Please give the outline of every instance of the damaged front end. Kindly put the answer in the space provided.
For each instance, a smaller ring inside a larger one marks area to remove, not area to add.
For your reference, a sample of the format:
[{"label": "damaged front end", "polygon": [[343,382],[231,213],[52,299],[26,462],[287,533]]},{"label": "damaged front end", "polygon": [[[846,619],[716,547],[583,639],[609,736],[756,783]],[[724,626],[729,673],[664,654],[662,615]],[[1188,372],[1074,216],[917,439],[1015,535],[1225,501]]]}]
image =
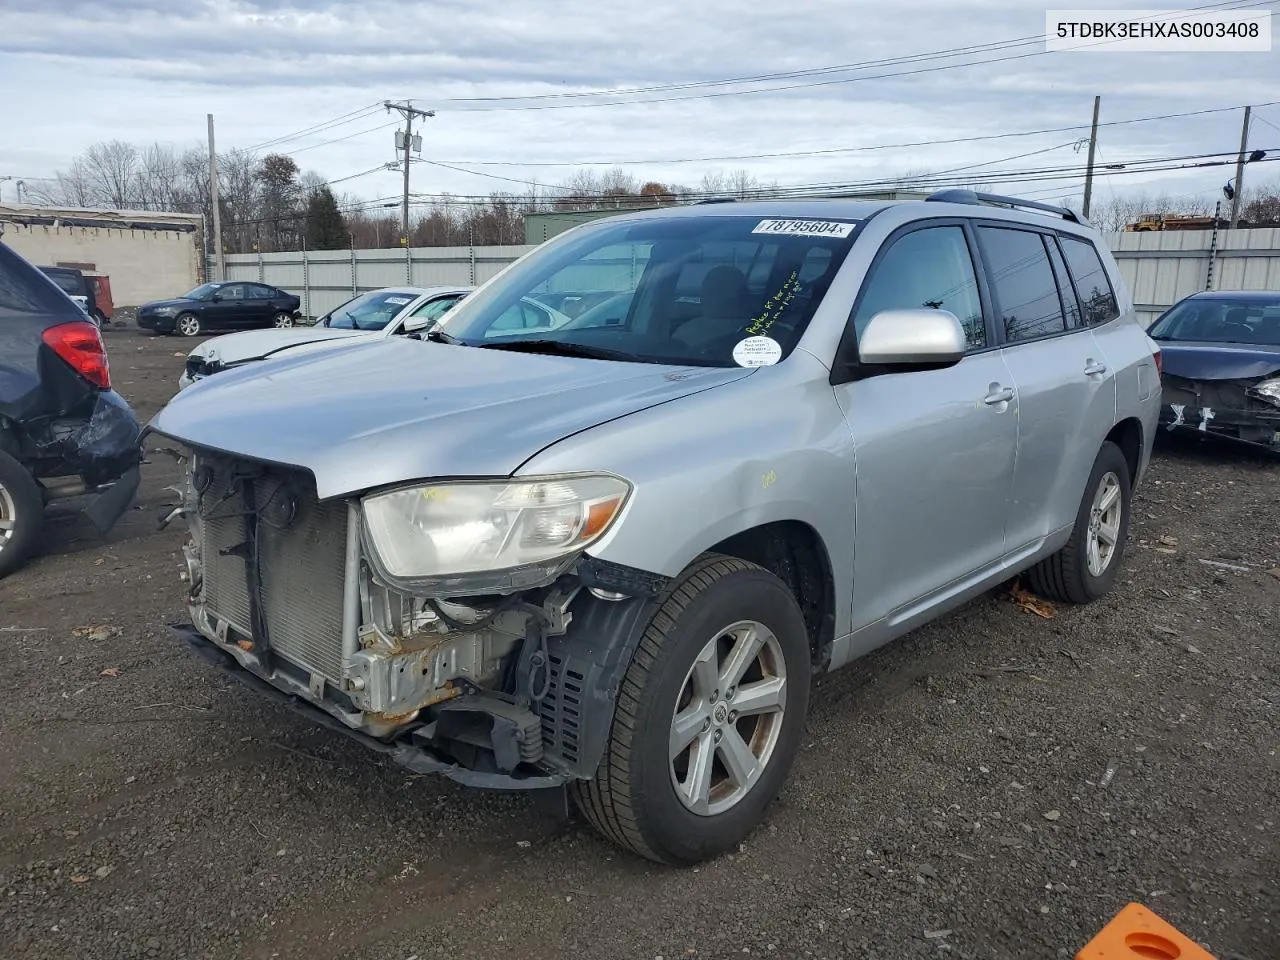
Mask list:
[{"label": "damaged front end", "polygon": [[1224,438],[1280,453],[1280,376],[1227,379],[1196,379],[1175,375],[1166,371],[1162,379],[1162,402],[1160,424],[1168,431],[1196,431],[1203,435]]},{"label": "damaged front end", "polygon": [[[257,686],[418,772],[439,772],[467,784],[506,789],[548,787],[588,774],[604,735],[583,725],[609,711],[632,636],[637,638],[660,579],[583,560],[583,531],[596,536],[619,511],[626,492],[609,501],[610,491],[567,508],[566,482],[543,483],[542,502],[503,503],[527,492],[520,482],[415,487],[346,500],[318,501],[313,479],[307,471],[189,450],[184,512],[192,537],[186,548],[189,602],[197,649]],[[471,572],[442,574],[441,564],[457,563],[487,548],[493,554]],[[493,501],[489,488],[502,488],[487,521],[467,520],[477,503]],[[538,538],[575,547],[552,558]],[[498,568],[493,562],[515,556],[525,562]],[[605,486],[578,483],[578,490],[599,494]]]}]

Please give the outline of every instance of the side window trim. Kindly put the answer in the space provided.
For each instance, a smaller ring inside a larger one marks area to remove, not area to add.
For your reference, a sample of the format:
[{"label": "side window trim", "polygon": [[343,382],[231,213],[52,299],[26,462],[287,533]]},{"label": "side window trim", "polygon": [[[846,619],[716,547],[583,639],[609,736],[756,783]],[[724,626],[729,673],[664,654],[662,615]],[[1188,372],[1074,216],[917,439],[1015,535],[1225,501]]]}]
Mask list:
[{"label": "side window trim", "polygon": [[[1066,336],[1089,328],[1084,325],[1017,340],[1010,340],[1005,334],[1004,325],[1000,320],[995,291],[992,288],[991,310],[996,319],[995,325],[999,343],[993,345],[1004,347],[1016,346]],[[1046,234],[1052,235],[1055,231],[1035,224],[1027,224],[1015,221],[984,219],[974,219],[973,224],[975,235],[979,227],[986,227],[1015,230],[1042,235],[1042,244]],[[989,282],[989,268],[984,254],[982,272],[984,280]],[[1063,308],[1064,328],[1066,321],[1065,305],[1061,303],[1061,291],[1059,291],[1059,303]],[[1045,255],[1050,264],[1052,273],[1052,261],[1046,249]],[[980,238],[977,246],[982,250]]]},{"label": "side window trim", "polygon": [[1001,345],[993,339],[993,312],[969,219],[958,217],[939,217],[912,221],[892,231],[881,244],[862,279],[857,295],[847,314],[843,331],[833,359],[831,378],[833,384],[846,381],[837,373],[845,365],[857,370],[861,365],[858,353],[857,337],[854,319],[866,296],[870,281],[893,246],[905,236],[922,230],[943,227],[960,227],[964,236],[976,280],[987,339],[986,346],[967,350],[966,356],[977,355],[997,348]]},{"label": "side window trim", "polygon": [[[1117,277],[1113,277],[1107,261],[1095,241],[1090,237],[1062,232],[1056,234],[1066,265],[1068,274],[1076,288],[1077,298],[1081,305],[1083,325],[1090,328],[1104,326],[1120,319],[1125,314],[1121,311],[1117,283]],[[1069,261],[1066,257],[1066,252],[1062,242],[1065,238],[1085,244],[1090,247],[1097,258],[1110,295],[1115,305],[1116,315],[1101,323],[1088,324],[1084,300],[1080,292]]]},{"label": "side window trim", "polygon": [[1066,258],[1066,252],[1063,248],[1060,234],[1056,232],[1045,237],[1045,245],[1053,244],[1051,249],[1057,251],[1057,258],[1050,256],[1051,263],[1056,274],[1060,268],[1065,276],[1065,288],[1061,279],[1059,282],[1060,293],[1069,290],[1074,298],[1079,319],[1078,328],[1085,328],[1089,326],[1084,303],[1069,264]]}]

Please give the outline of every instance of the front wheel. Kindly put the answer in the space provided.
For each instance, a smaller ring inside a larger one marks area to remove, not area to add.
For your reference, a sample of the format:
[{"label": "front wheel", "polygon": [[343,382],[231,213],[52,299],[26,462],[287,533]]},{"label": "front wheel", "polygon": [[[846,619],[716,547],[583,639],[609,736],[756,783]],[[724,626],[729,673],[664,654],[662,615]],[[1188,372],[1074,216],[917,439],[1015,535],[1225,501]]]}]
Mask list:
[{"label": "front wheel", "polygon": [[619,691],[608,747],[594,778],[572,787],[576,804],[593,826],[609,840],[657,862],[693,864],[735,848],[756,826],[780,789],[800,743],[810,684],[809,648],[803,615],[786,585],[767,570],[734,558],[708,555],[689,568],[676,582],[646,630]]},{"label": "front wheel", "polygon": [[29,473],[17,460],[0,450],[0,578],[14,571],[27,559],[34,547],[43,521],[43,499],[39,487]]},{"label": "front wheel", "polygon": [[181,335],[185,337],[193,337],[199,335],[202,330],[202,325],[199,317],[193,313],[183,313],[175,320],[175,330]]},{"label": "front wheel", "polygon": [[291,328],[294,324],[293,316],[289,312],[280,311],[275,314],[273,318],[273,327],[280,329]]},{"label": "front wheel", "polygon": [[1127,460],[1117,444],[1104,442],[1096,459],[1081,502],[1070,539],[1060,551],[1042,561],[1029,571],[1030,585],[1035,592],[1054,600],[1082,604],[1098,599],[1108,591],[1119,572],[1130,525],[1131,507],[1131,478]]}]

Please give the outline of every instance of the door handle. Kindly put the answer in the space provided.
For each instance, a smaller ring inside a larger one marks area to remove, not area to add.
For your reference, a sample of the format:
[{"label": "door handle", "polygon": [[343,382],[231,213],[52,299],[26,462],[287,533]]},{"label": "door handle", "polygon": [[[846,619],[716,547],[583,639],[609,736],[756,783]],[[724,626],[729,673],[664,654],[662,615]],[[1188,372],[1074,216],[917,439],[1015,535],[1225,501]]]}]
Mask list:
[{"label": "door handle", "polygon": [[1104,375],[1108,372],[1108,368],[1105,363],[1088,359],[1084,371],[1085,375],[1091,377]]},{"label": "door handle", "polygon": [[1012,401],[1015,394],[1013,387],[1003,387],[997,383],[992,383],[989,388],[989,393],[983,398],[983,403],[987,405],[993,406]]}]

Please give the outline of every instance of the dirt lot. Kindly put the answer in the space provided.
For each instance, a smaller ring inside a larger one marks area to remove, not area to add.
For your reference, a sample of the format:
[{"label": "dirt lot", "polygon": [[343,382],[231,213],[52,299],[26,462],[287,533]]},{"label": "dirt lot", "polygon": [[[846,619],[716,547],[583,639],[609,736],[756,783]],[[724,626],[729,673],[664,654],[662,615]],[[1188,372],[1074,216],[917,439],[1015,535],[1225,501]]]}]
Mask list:
[{"label": "dirt lot", "polygon": [[[684,872],[642,863],[600,842],[581,824],[543,820],[526,797],[469,792],[433,778],[417,778],[257,698],[180,650],[165,629],[182,615],[178,530],[155,531],[176,474],[159,456],[146,470],[140,503],[103,543],[74,515],[55,518],[46,555],[0,585],[0,941],[4,957],[420,959],[431,957],[701,957],[1028,958],[1072,956],[1127,901],[1143,901],[1225,960],[1280,958],[1280,757],[1280,578],[1280,464],[1226,450],[1181,446],[1160,452],[1141,496],[1125,573],[1107,600],[1043,619],[996,594],[818,683],[803,751],[767,823],[736,855]],[[187,343],[114,330],[107,334],[116,385],[148,419],[173,391]],[[1250,568],[1242,573],[1199,563],[1202,558]]]}]

